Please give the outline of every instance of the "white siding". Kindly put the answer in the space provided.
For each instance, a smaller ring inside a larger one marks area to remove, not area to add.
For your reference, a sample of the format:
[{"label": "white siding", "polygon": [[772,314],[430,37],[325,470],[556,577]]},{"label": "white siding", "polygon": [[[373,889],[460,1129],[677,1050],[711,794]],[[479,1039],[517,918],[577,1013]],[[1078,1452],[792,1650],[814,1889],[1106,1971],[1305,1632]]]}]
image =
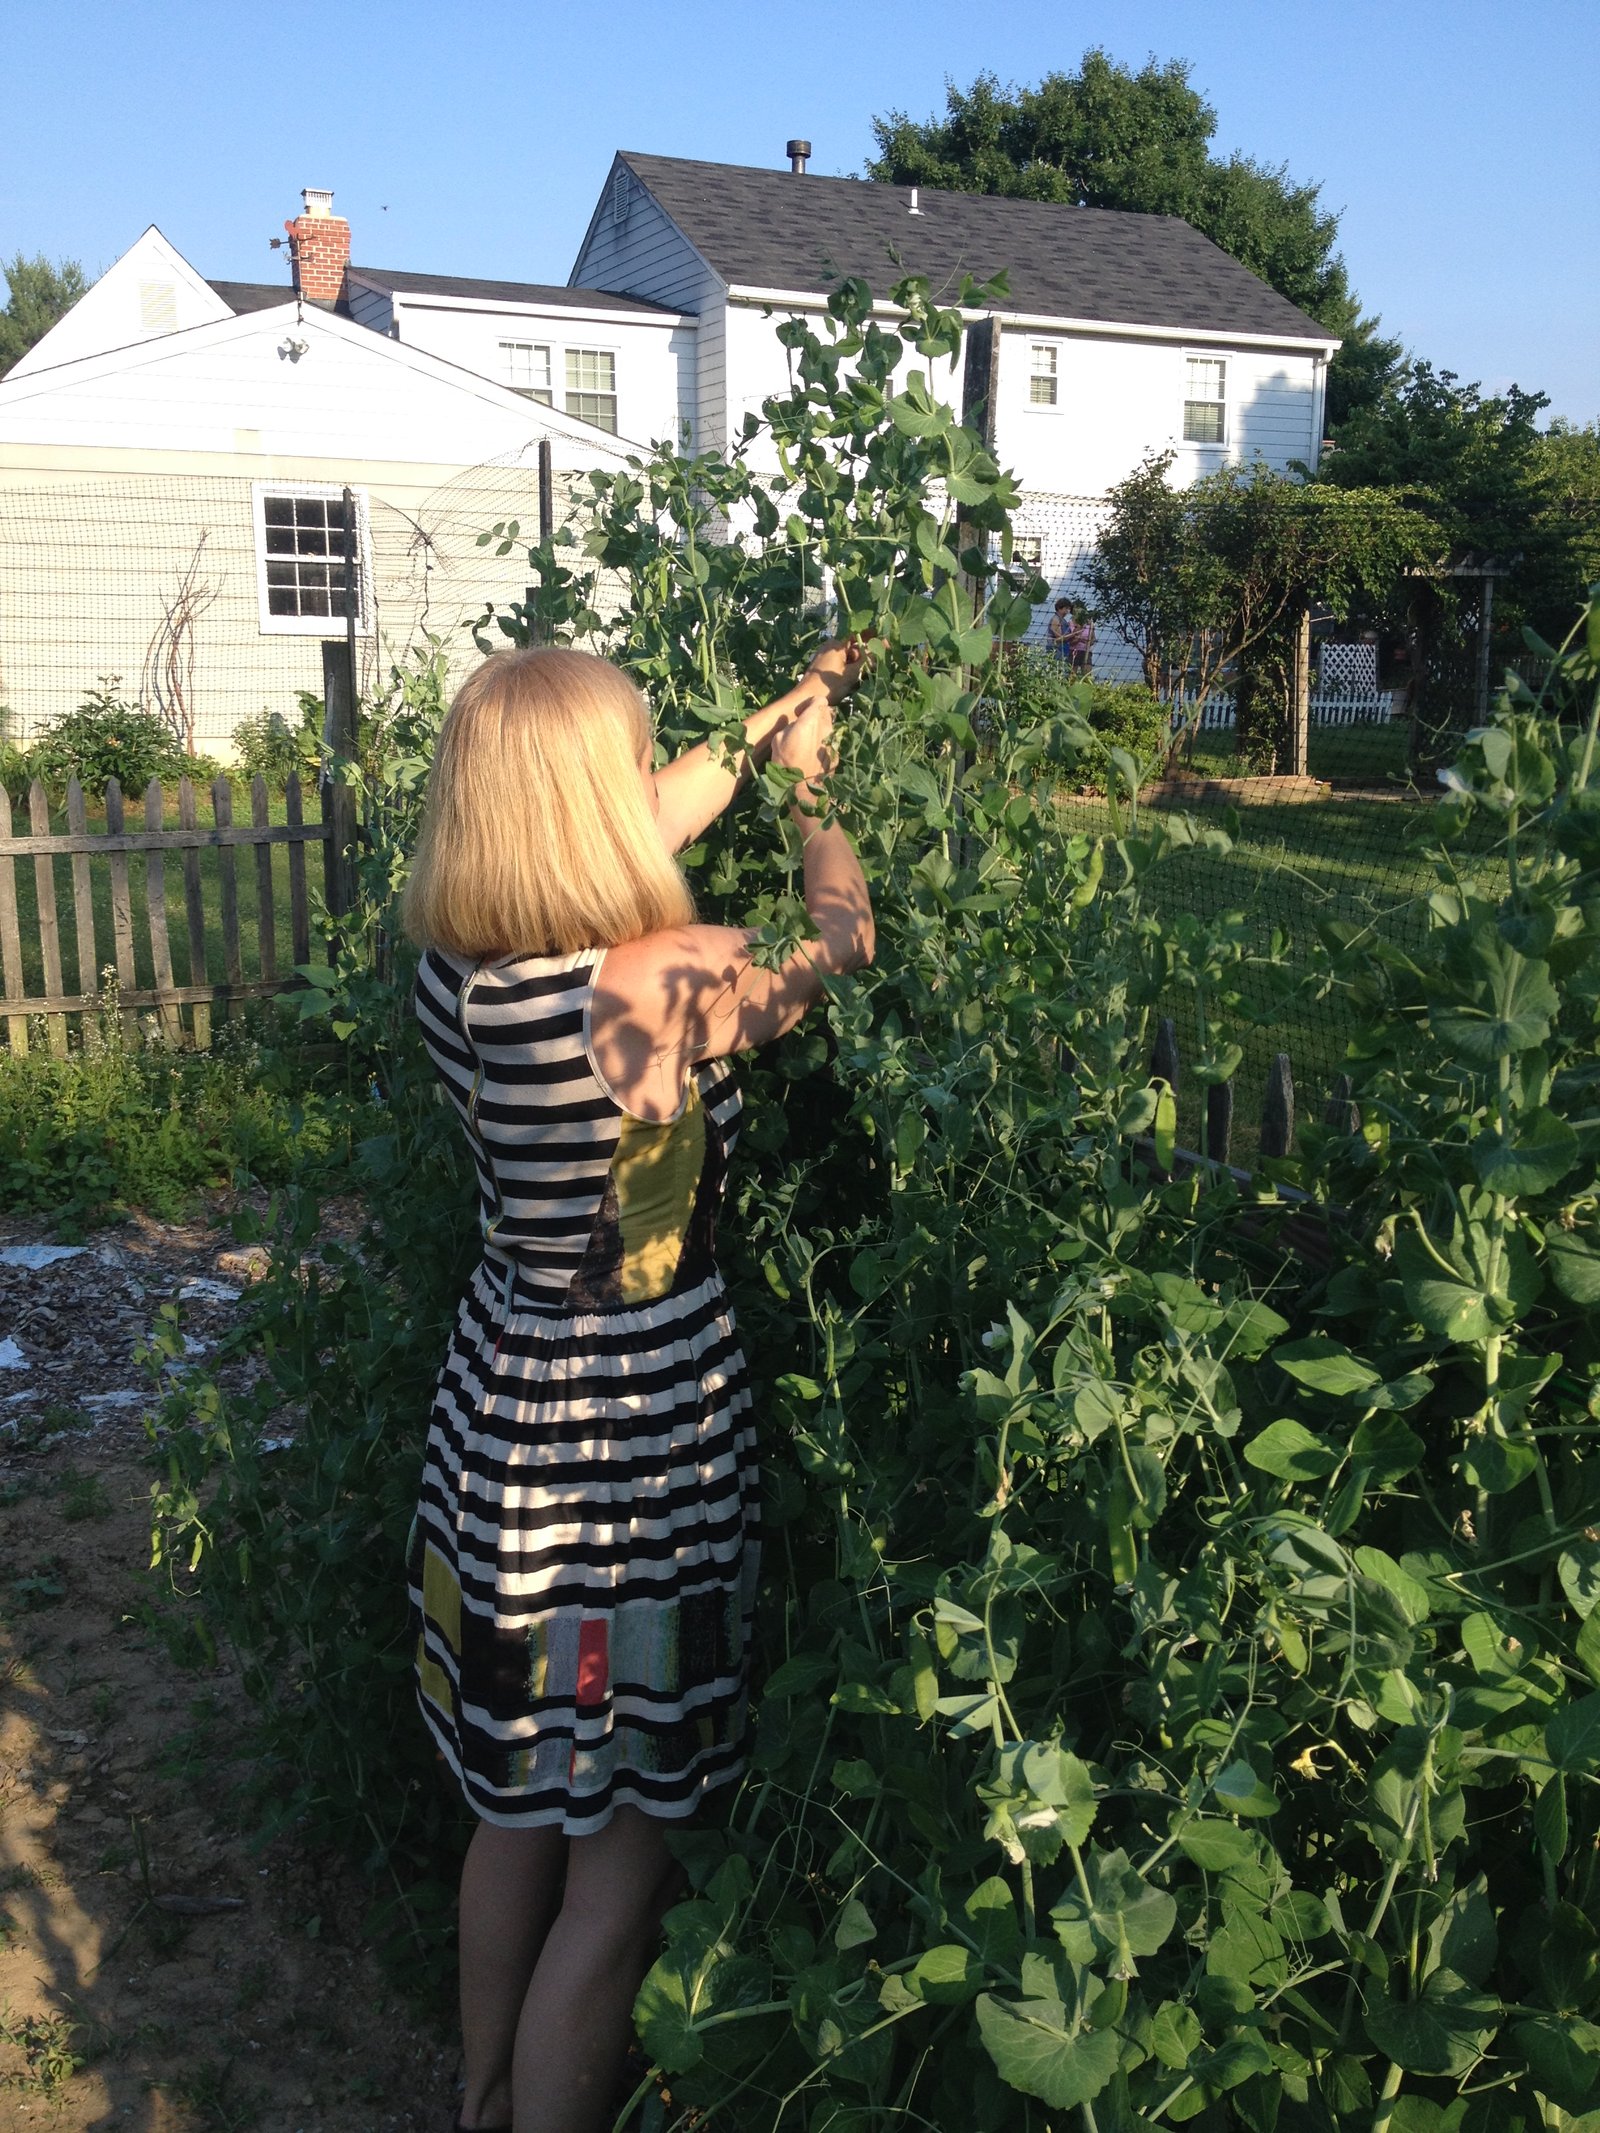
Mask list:
[{"label": "white siding", "polygon": [[564,353],[568,347],[610,351],[616,360],[619,433],[642,442],[677,438],[680,413],[694,399],[695,329],[634,316],[557,305],[541,312],[526,308],[431,303],[425,298],[401,295],[394,306],[401,342],[424,349],[504,386],[510,382],[503,342],[528,342],[551,348],[554,406],[563,407]]},{"label": "white siding", "polygon": [[[1196,342],[1195,351],[1227,360],[1227,441],[1221,448],[1186,444],[1182,439],[1186,349],[1174,342],[1008,328],[1003,335],[997,441],[1000,458],[1015,469],[1025,490],[1093,497],[1127,476],[1148,452],[1174,449],[1173,479],[1184,484],[1224,464],[1259,459],[1275,468],[1315,458],[1316,363],[1313,354],[1225,348]],[[1057,351],[1057,400],[1054,407],[1029,404],[1030,347],[1045,342]]]}]

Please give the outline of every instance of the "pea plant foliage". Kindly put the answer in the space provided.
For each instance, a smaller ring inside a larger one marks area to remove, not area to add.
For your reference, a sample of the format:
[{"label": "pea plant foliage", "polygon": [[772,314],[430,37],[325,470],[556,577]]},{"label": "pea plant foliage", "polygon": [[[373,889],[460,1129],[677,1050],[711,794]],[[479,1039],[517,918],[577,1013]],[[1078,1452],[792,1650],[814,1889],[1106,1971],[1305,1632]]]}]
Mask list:
[{"label": "pea plant foliage", "polygon": [[[1311,981],[1345,1003],[1352,1099],[1250,1183],[1178,1160],[1172,1092],[1149,1078],[1157,1017],[1177,1015],[1202,1083],[1237,1063],[1243,927],[1162,911],[1150,892],[1173,854],[1224,833],[1139,804],[1140,765],[1113,756],[1111,832],[1084,836],[1064,804],[1090,704],[1042,718],[1006,702],[1002,656],[1043,590],[1010,562],[1011,479],[905,363],[952,352],[962,319],[909,282],[886,311],[847,282],[821,322],[784,324],[794,379],[728,455],[670,455],[595,480],[590,529],[532,552],[538,599],[482,625],[486,637],[602,640],[647,688],[668,747],[711,733],[735,748],[738,714],[784,687],[833,612],[879,645],[841,734],[830,798],[858,839],[880,914],[876,967],[830,986],[825,1011],[748,1066],[748,1126],[724,1252],[760,1391],[767,1538],[750,1775],[714,1818],[674,1838],[687,1880],[637,2004],[647,2126],[763,2133],[1126,2133],[1145,2128],[1468,2133],[1600,2126],[1600,1462],[1600,1191],[1600,608],[1592,605],[1537,695],[1516,683],[1425,815],[1438,875],[1416,946],[1330,928]],[[365,1156],[369,1236],[299,1271],[314,1212],[292,1221],[252,1332],[265,1372],[240,1399],[190,1380],[172,1412],[161,1543],[214,1626],[244,1653],[279,1794],[311,1828],[356,1842],[427,1930],[457,1834],[411,1713],[399,1561],[432,1373],[471,1247],[468,1177],[406,1027],[403,969],[380,977],[353,951],[323,976],[385,1099]],[[782,769],[771,769],[688,861],[703,910],[760,926],[773,955],[804,931]],[[405,811],[369,866],[378,905],[404,869]],[[1327,1247],[1301,1257],[1284,1223],[1309,1200]],[[286,1401],[301,1417],[292,1447],[261,1451]],[[625,584],[624,609],[603,622],[598,569]]]}]

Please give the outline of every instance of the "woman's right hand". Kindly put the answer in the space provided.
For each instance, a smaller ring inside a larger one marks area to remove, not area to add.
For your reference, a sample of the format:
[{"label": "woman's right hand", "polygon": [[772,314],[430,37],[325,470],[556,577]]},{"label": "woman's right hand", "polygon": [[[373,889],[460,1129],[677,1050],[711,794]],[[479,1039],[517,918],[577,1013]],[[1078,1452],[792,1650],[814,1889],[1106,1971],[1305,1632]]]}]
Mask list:
[{"label": "woman's right hand", "polygon": [[868,641],[853,635],[841,640],[827,640],[821,645],[806,669],[804,678],[819,682],[827,691],[831,703],[837,704],[852,690],[868,662],[870,647]]},{"label": "woman's right hand", "polygon": [[834,754],[830,744],[834,721],[832,705],[815,699],[774,733],[771,745],[771,762],[799,771],[808,783],[826,776],[833,766]]}]

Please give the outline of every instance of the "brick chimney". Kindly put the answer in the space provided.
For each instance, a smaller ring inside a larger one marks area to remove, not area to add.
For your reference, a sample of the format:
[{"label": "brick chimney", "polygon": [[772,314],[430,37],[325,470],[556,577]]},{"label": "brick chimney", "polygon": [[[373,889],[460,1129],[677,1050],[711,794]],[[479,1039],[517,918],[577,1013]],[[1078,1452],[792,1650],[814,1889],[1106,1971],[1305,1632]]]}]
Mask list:
[{"label": "brick chimney", "polygon": [[332,307],[345,293],[346,274],[350,256],[350,226],[346,220],[333,214],[331,190],[303,189],[304,210],[298,218],[286,222],[296,292],[304,301]]}]

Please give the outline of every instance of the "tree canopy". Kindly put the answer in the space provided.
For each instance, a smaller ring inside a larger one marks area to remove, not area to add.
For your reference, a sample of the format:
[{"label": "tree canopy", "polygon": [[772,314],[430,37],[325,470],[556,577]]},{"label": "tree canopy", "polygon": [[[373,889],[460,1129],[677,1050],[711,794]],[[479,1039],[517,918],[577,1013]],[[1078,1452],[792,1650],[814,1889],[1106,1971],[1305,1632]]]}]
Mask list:
[{"label": "tree canopy", "polygon": [[1400,363],[1401,345],[1381,335],[1377,318],[1364,316],[1337,247],[1338,216],[1321,205],[1319,186],[1237,154],[1222,159],[1211,152],[1217,115],[1190,84],[1188,61],[1148,62],[1135,74],[1097,48],[1086,52],[1077,73],[1050,72],[1036,87],[1003,86],[992,73],[980,74],[967,90],[948,83],[946,115],[917,122],[898,110],[872,120],[878,151],[866,168],[878,181],[1181,216],[1343,341],[1329,376],[1328,419],[1334,427],[1378,399]]},{"label": "tree canopy", "polygon": [[0,315],[0,375],[4,375],[33,346],[85,292],[88,285],[80,263],[70,260],[54,263],[39,254],[29,258],[20,251],[0,263],[9,289],[9,300]]}]

